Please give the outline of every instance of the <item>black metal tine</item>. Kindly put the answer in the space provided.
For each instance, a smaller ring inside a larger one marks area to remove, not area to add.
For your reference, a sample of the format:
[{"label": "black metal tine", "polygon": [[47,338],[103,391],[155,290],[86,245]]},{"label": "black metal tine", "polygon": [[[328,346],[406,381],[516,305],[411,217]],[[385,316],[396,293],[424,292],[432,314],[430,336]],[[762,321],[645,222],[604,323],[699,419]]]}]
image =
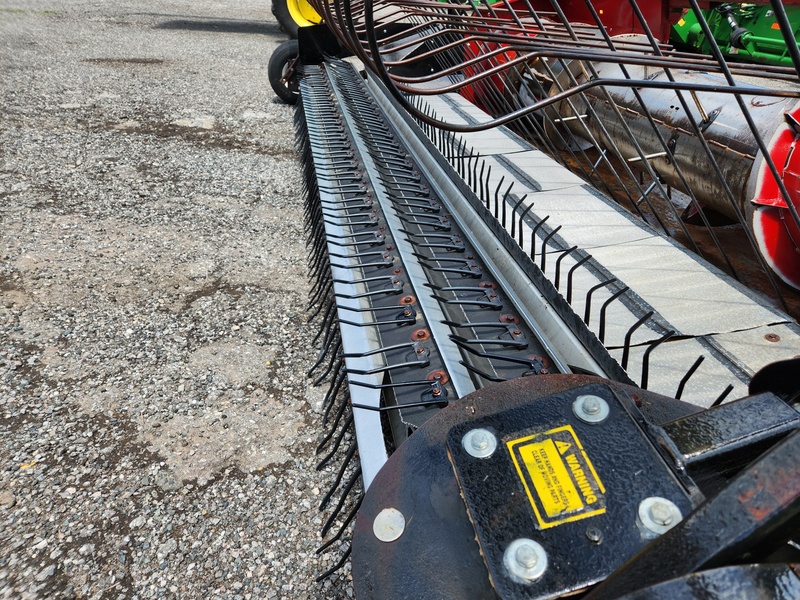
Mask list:
[{"label": "black metal tine", "polygon": [[475,355],[484,358],[494,359],[527,366],[531,365],[532,361],[513,356],[509,356],[481,351],[477,350],[469,344],[469,340],[460,336],[454,335],[450,335],[449,338],[455,342],[458,346]]},{"label": "black metal tine", "polygon": [[329,319],[333,320],[335,317],[335,305],[332,301],[331,303],[329,303],[324,317],[321,325],[318,330],[317,334],[312,338],[311,345],[316,344],[323,331],[330,325]]},{"label": "black metal tine", "polygon": [[482,160],[480,152],[475,154],[475,163],[472,168],[473,178],[473,182],[469,189],[474,190],[478,185],[478,165],[479,163],[483,164],[483,160]]},{"label": "black metal tine", "polygon": [[471,151],[468,158],[468,162],[467,166],[468,174],[467,184],[470,189],[473,189],[474,181],[473,181],[476,176],[474,169],[473,162],[474,156]]},{"label": "black metal tine", "polygon": [[499,338],[495,339],[485,338],[478,338],[468,339],[464,338],[464,343],[487,345],[492,345],[522,349],[529,347],[528,341],[504,340]]},{"label": "black metal tine", "polygon": [[649,358],[652,351],[657,347],[675,335],[676,331],[672,330],[668,332],[658,340],[648,346],[644,353],[643,358],[641,374],[641,383],[640,387],[645,390],[648,390],[649,364]]},{"label": "black metal tine", "polygon": [[735,387],[730,383],[723,391],[720,395],[710,406],[712,408],[720,405]]},{"label": "black metal tine", "polygon": [[[494,212],[495,216],[497,214],[500,200],[499,194],[503,184],[505,180],[505,176],[503,175],[495,191],[494,196]],[[486,208],[489,209],[490,207],[487,202]]]},{"label": "black metal tine", "polygon": [[428,366],[430,363],[429,353],[425,347],[421,345],[414,354],[416,361],[406,361],[399,363],[389,364],[371,369],[360,369],[348,368],[348,374],[364,375],[385,374],[395,371],[412,367],[418,369]]},{"label": "black metal tine", "polygon": [[[324,552],[334,543],[340,539],[356,515],[363,502],[364,494],[360,493],[356,498],[356,500],[338,531],[326,542],[317,549],[315,553],[318,555]],[[334,519],[330,517],[323,526],[322,534],[323,538],[333,524]]]},{"label": "black metal tine", "polygon": [[[336,361],[338,360],[338,355],[341,350],[342,343],[341,336],[339,334],[336,345],[336,350],[333,352],[331,352],[331,357],[327,367],[319,377],[315,381],[314,379],[313,385],[319,385],[328,375],[332,371]],[[338,328],[336,331],[339,332]]]},{"label": "black metal tine", "polygon": [[321,534],[323,536],[325,535],[332,524],[339,515],[350,493],[357,482],[361,478],[362,470],[359,465],[353,472],[343,487],[339,500],[331,512],[329,518],[323,526]]},{"label": "black metal tine", "polygon": [[488,165],[487,174],[486,178],[483,183],[481,187],[481,197],[482,201],[485,197],[485,201],[488,202],[489,197],[490,193],[490,184],[492,172],[492,165]]},{"label": "black metal tine", "polygon": [[[342,400],[334,416],[334,424],[331,429],[320,442],[316,450],[316,454],[319,454],[332,438],[334,433],[338,433],[333,441],[333,447],[328,454],[317,463],[317,471],[321,470],[328,463],[339,448],[345,436],[352,426],[355,419],[353,412],[345,410],[350,406],[349,399],[351,394],[347,393],[342,395]],[[339,423],[346,412],[348,416],[339,428]]]},{"label": "black metal tine", "polygon": [[700,355],[689,369],[680,382],[677,390],[675,396],[676,400],[681,398],[686,384],[691,377],[699,367],[704,360],[705,359],[705,355]]},{"label": "black metal tine", "polygon": [[622,360],[621,365],[623,370],[627,370],[627,367],[631,344],[631,339],[634,332],[646,321],[654,315],[654,311],[650,311],[643,316],[630,328],[626,334],[624,344]]},{"label": "black metal tine", "polygon": [[600,311],[600,319],[598,333],[598,338],[601,343],[604,343],[605,334],[606,314],[607,307],[617,298],[629,290],[629,286],[623,286],[621,289],[611,295],[603,304]]},{"label": "black metal tine", "polygon": [[542,243],[541,260],[541,265],[540,267],[543,274],[546,270],[546,261],[547,253],[546,249],[547,245],[552,237],[553,237],[561,230],[562,226],[560,225],[554,229],[543,239]]},{"label": "black metal tine", "polygon": [[[423,407],[437,407],[441,408],[449,404],[449,400],[445,396],[438,400],[412,402],[395,405],[383,406],[372,406],[360,404],[352,404],[353,408],[383,413],[389,411]],[[436,385],[441,385],[437,382],[429,381],[432,387]],[[444,389],[440,387],[439,389]]]},{"label": "black metal tine", "polygon": [[[516,231],[516,220],[515,218],[517,210],[522,203],[527,199],[528,195],[527,193],[521,197],[513,207],[512,212],[512,218],[510,235],[512,239],[515,239]],[[533,203],[524,209],[526,213],[532,207]],[[520,228],[522,227],[522,223],[520,220]]]},{"label": "black metal tine", "polygon": [[501,218],[495,215],[500,221],[504,229],[506,227],[506,223],[507,207],[508,203],[507,200],[509,196],[514,185],[513,181],[509,186],[503,197],[502,204]]},{"label": "black metal tine", "polygon": [[481,292],[494,291],[494,287],[491,285],[460,286],[441,286],[430,283],[425,283],[423,286],[437,291],[448,291],[452,292],[465,291],[470,291]]},{"label": "black metal tine", "polygon": [[481,160],[481,165],[480,172],[476,183],[479,183],[479,188],[480,190],[479,195],[482,200],[483,195],[484,183],[485,182],[484,177],[484,172],[486,165],[485,160]]},{"label": "black metal tine", "polygon": [[[325,356],[329,349],[333,340],[338,336],[340,336],[340,331],[339,327],[333,326],[329,326],[326,334],[323,340],[322,344],[320,344],[321,352],[321,356]],[[314,368],[318,367],[320,363],[316,363],[314,367],[312,367],[312,371],[309,371],[309,376]]]},{"label": "black metal tine", "polygon": [[[541,228],[550,217],[550,215],[546,215],[532,228],[531,235],[531,248],[530,257],[533,262],[535,260],[536,252],[536,245],[535,243],[538,230]],[[520,235],[522,238],[522,228],[520,228]],[[522,244],[519,245],[522,247]]]},{"label": "black metal tine", "polygon": [[346,550],[340,560],[332,567],[316,578],[315,581],[316,583],[320,583],[336,572],[344,566],[347,562],[352,552],[352,545],[348,545]]},{"label": "black metal tine", "polygon": [[554,280],[554,286],[558,291],[560,288],[560,273],[561,261],[578,248],[579,246],[575,245],[570,248],[564,251],[560,257],[556,260]]},{"label": "black metal tine", "polygon": [[416,312],[412,309],[408,308],[402,312],[402,316],[398,318],[389,320],[375,321],[360,323],[339,319],[339,323],[360,327],[369,327],[396,324],[402,326],[412,325],[416,323]]},{"label": "black metal tine", "polygon": [[351,441],[350,445],[346,453],[345,457],[340,466],[336,476],[330,488],[321,501],[319,506],[319,510],[323,510],[330,500],[338,488],[350,463],[354,458],[357,448],[355,437]]},{"label": "black metal tine", "polygon": [[[341,400],[335,414],[330,430],[323,436],[315,450],[315,454],[319,455],[337,431],[341,432],[342,431],[339,427],[339,423],[341,422],[341,417],[345,414],[346,410],[349,405],[349,394],[342,394]],[[326,410],[326,417],[329,413],[329,412],[336,403],[332,402]],[[349,425],[346,421],[342,426],[345,430]]]},{"label": "black metal tine", "polygon": [[497,376],[493,376],[470,364],[465,361],[459,361],[460,364],[464,366],[468,370],[478,375],[482,378],[486,380],[494,383],[506,381],[509,379]]},{"label": "black metal tine", "polygon": [[503,304],[499,297],[495,299],[479,300],[455,299],[449,299],[436,295],[431,295],[431,297],[445,304],[459,306],[476,306],[487,309],[498,310],[503,309]]},{"label": "black metal tine", "polygon": [[330,300],[332,296],[324,293],[326,284],[332,283],[330,273],[329,271],[319,276],[315,291],[310,291],[309,303],[306,307],[306,310],[309,311],[316,306],[316,310],[308,317],[307,322],[310,323],[314,321],[324,307],[326,306],[325,301],[326,299]]},{"label": "black metal tine", "polygon": [[456,154],[457,154],[459,167],[458,171],[460,176],[464,179],[464,150],[466,147],[466,142],[463,138],[458,140],[459,142]]},{"label": "black metal tine", "polygon": [[617,281],[617,278],[612,278],[597,284],[588,290],[586,297],[584,317],[583,319],[584,323],[588,326],[590,321],[591,311],[592,297],[595,291]]},{"label": "black metal tine", "polygon": [[567,303],[571,305],[572,301],[573,283],[573,275],[576,270],[592,258],[593,257],[588,254],[582,258],[574,265],[570,269],[567,276],[567,290],[566,299]]},{"label": "black metal tine", "polygon": [[395,278],[391,280],[391,287],[384,289],[375,290],[354,294],[335,293],[334,295],[338,298],[349,299],[356,299],[384,295],[397,295],[402,293],[404,285],[402,280]]},{"label": "black metal tine", "polygon": [[335,404],[335,400],[338,396],[342,385],[346,378],[346,371],[344,368],[344,360],[342,360],[337,368],[335,377],[331,378],[331,382],[321,405],[325,410],[321,421],[323,426],[326,426],[331,407]]},{"label": "black metal tine", "polygon": [[517,324],[502,321],[490,322],[465,322],[461,323],[449,320],[443,320],[440,322],[451,327],[460,328],[500,328],[517,327]]},{"label": "black metal tine", "polygon": [[[354,254],[347,258],[362,258],[367,255],[382,255],[383,261],[365,262],[349,264],[336,263],[332,261],[330,263],[331,266],[347,270],[353,270],[374,267],[383,268],[392,266],[394,259],[393,255],[382,252],[368,252],[370,253]],[[350,283],[349,281],[343,280],[334,280],[335,283]]]},{"label": "black metal tine", "polygon": [[320,312],[322,312],[322,308],[324,305],[323,300],[327,298],[332,302],[333,298],[331,291],[333,288],[333,281],[329,275],[326,279],[326,286],[319,291],[310,301],[307,310],[310,310],[316,306],[316,309],[308,318],[309,323],[315,319]]},{"label": "black metal tine", "polygon": [[352,312],[365,313],[363,312],[377,313],[385,311],[395,311],[412,305],[400,304],[396,305],[388,306],[375,306],[361,307],[339,306],[338,309]]},{"label": "black metal tine", "polygon": [[[325,285],[309,300],[309,304],[306,310],[310,310],[323,298],[327,297],[330,293],[333,287],[333,281],[331,277],[327,277],[325,281]],[[317,315],[312,315],[309,320],[313,319]]]},{"label": "black metal tine", "polygon": [[418,345],[418,342],[408,342],[405,343],[376,348],[360,353],[343,353],[342,356],[346,358],[360,358],[368,356],[373,356],[378,354],[391,352],[404,349],[416,349]]},{"label": "black metal tine", "polygon": [[469,277],[479,279],[483,277],[483,273],[481,271],[477,271],[468,267],[464,269],[445,267],[434,267],[428,264],[422,264],[432,272],[451,273],[460,274],[465,277]]},{"label": "black metal tine", "polygon": [[318,471],[324,468],[337,452],[347,432],[352,428],[354,421],[354,417],[352,412],[349,412],[346,420],[342,426],[338,431],[338,433],[334,439],[333,446],[329,453],[323,458],[319,462],[316,467]]}]

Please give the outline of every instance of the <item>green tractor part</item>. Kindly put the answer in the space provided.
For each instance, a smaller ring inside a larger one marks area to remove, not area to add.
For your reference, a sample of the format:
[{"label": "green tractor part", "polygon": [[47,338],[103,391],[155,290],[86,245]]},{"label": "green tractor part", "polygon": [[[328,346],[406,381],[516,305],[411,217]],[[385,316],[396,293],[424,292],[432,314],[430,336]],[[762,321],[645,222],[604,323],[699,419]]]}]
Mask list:
[{"label": "green tractor part", "polygon": [[[791,67],[792,63],[783,37],[770,5],[740,4],[723,4],[712,9],[702,11],[702,17],[706,20],[715,40],[723,54],[727,58],[739,61]],[[705,54],[711,54],[711,46],[693,10],[687,9],[677,23],[672,27],[671,40],[676,47],[682,50],[698,51]],[[786,6],[786,12],[796,40],[800,28],[800,7]]]}]

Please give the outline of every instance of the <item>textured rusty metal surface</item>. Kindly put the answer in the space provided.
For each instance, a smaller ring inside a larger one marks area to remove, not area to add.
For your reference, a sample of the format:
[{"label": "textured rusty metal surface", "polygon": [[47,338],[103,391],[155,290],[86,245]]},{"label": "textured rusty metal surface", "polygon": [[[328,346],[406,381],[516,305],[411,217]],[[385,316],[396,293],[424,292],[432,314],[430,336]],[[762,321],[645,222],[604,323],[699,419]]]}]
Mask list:
[{"label": "textured rusty metal surface", "polygon": [[655,541],[649,548],[637,556],[587,596],[587,600],[611,599],[665,580],[683,576],[701,570],[724,565],[754,551],[760,551],[759,557],[771,549],[776,549],[797,533],[800,526],[800,441],[800,432],[795,432],[745,469],[715,496],[709,499],[680,524]]}]

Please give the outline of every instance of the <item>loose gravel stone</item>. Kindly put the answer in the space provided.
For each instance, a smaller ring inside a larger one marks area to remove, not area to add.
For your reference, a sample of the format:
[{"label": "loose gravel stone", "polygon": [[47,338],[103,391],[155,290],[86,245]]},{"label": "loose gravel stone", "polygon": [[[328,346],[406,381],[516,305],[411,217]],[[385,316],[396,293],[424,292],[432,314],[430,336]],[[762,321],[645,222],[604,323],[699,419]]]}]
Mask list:
[{"label": "loose gravel stone", "polygon": [[317,333],[306,322],[307,282],[299,164],[295,154],[292,109],[275,101],[265,76],[269,53],[284,39],[270,13],[268,0],[157,0],[134,2],[26,0],[0,12],[0,598],[351,598],[349,566],[319,585],[313,580],[336,563],[345,546],[339,544],[321,557],[314,556],[325,515],[315,510],[335,468],[314,472],[321,390],[311,387],[304,374],[316,359],[308,341]]}]

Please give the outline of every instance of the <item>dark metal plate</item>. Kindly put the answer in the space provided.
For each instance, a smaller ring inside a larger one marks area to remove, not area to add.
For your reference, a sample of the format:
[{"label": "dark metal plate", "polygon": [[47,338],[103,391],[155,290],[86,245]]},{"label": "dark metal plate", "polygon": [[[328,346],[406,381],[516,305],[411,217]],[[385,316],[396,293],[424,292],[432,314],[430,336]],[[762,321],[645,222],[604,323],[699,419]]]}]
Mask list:
[{"label": "dark metal plate", "polygon": [[[448,436],[448,453],[453,464],[495,589],[502,598],[552,598],[584,588],[605,578],[650,541],[637,525],[638,506],[645,498],[657,496],[673,501],[685,516],[693,510],[690,497],[629,414],[614,391],[606,385],[592,384],[453,427]],[[515,582],[504,564],[504,552],[515,539],[528,538],[544,546],[548,565],[540,579],[529,583]],[[498,441],[498,448],[489,458],[477,458],[468,453],[462,442],[464,435],[477,427],[493,431]],[[601,398],[609,407],[609,415],[600,423],[586,423],[574,415],[573,404],[581,395]]]}]

